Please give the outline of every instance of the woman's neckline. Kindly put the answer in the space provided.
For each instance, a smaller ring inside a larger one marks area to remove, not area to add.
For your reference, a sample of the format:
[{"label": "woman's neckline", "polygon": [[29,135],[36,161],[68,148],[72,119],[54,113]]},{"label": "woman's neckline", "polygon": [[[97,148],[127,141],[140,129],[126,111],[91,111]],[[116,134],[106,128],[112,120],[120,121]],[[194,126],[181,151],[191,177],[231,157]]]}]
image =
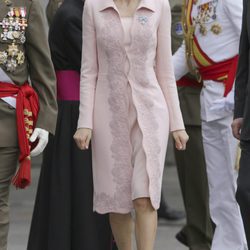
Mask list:
[{"label": "woman's neckline", "polygon": [[140,5],[142,1],[142,0],[139,1],[137,7],[135,9],[134,14],[133,12],[132,16],[121,16],[121,14],[116,2],[116,0],[113,0],[113,2],[115,6],[120,17],[121,18],[125,18],[123,17],[128,18],[133,18],[135,16],[139,6],[140,6]]}]

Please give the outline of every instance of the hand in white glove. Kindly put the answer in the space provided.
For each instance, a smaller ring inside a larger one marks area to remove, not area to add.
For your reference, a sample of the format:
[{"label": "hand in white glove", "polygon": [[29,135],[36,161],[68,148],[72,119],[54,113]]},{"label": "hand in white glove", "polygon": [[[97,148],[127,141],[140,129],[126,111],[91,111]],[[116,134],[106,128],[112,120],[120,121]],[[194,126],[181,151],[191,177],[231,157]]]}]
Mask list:
[{"label": "hand in white glove", "polygon": [[49,132],[43,129],[37,128],[36,127],[31,137],[30,138],[30,142],[35,142],[38,138],[38,143],[35,148],[31,151],[31,156],[33,157],[38,155],[43,152],[48,142],[48,140]]},{"label": "hand in white glove", "polygon": [[222,112],[232,112],[234,109],[234,91],[232,90],[227,96],[217,100],[213,102],[213,104],[210,109],[211,111]]}]

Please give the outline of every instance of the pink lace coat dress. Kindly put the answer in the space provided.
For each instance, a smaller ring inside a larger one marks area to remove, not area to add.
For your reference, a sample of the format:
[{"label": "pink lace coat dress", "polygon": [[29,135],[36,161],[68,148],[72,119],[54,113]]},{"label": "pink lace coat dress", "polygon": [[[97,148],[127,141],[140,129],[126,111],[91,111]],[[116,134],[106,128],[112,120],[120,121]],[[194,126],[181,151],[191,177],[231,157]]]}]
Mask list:
[{"label": "pink lace coat dress", "polygon": [[92,148],[93,156],[94,200],[94,210],[100,213],[129,213],[133,208],[132,200],[141,197],[150,197],[153,207],[158,210],[160,200],[162,177],[169,132],[184,129],[178,98],[172,63],[170,30],[171,24],[171,15],[168,0],[141,0],[133,18],[131,27],[126,29],[127,22],[121,19],[113,0],[86,0],[83,17],[83,50],[80,95],[80,114],[77,128],[93,128]]}]

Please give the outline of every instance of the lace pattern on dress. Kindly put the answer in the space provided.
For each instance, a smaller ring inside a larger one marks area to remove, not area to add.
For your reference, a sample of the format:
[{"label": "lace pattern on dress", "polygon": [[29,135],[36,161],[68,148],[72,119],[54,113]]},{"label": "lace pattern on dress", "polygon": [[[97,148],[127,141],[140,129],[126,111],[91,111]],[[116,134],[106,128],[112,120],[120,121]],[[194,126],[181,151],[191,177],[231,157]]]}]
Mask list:
[{"label": "lace pattern on dress", "polygon": [[110,123],[112,138],[111,149],[114,165],[112,170],[113,180],[116,186],[115,192],[113,197],[104,193],[95,194],[95,206],[101,209],[107,210],[107,208],[111,211],[118,211],[121,209],[130,211],[132,209],[131,184],[133,170],[131,162],[131,151],[129,125],[127,119],[128,114],[129,100],[127,94],[127,78],[124,73],[126,58],[126,52],[121,42],[123,42],[123,33],[117,17],[112,14],[109,16],[107,12],[107,17],[103,26],[103,33],[102,37],[106,55],[108,60],[108,77],[110,96],[109,94],[108,102],[112,116]]},{"label": "lace pattern on dress", "polygon": [[[159,155],[161,151],[159,136],[152,136],[152,133],[159,134],[159,125],[155,116],[154,115],[154,101],[146,96],[142,95],[136,95],[136,105],[138,116],[138,122],[143,134],[143,147],[145,151],[146,159],[146,165],[150,183],[150,187],[149,188],[151,201],[154,207],[158,206],[160,201],[161,179],[162,171]],[[136,73],[135,72],[136,80],[135,78],[136,83],[142,86],[147,86],[149,82],[144,72],[146,72],[145,65],[147,61],[147,53],[144,52],[152,48],[152,46],[155,46],[152,31],[151,33],[150,20],[150,16],[148,12],[140,11],[137,20],[140,21],[140,17],[147,21],[141,24],[136,26],[138,28],[134,32],[135,36],[133,38],[133,57],[132,61],[135,62],[133,66]]]}]

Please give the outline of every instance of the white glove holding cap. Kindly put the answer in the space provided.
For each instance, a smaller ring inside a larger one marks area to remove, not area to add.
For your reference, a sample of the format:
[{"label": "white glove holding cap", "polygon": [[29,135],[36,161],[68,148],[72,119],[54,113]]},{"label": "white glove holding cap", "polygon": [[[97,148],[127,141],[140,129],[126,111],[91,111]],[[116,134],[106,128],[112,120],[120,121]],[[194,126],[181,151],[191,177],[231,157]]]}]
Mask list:
[{"label": "white glove holding cap", "polygon": [[30,142],[34,143],[37,139],[38,141],[38,143],[35,148],[31,151],[31,155],[32,157],[37,156],[42,153],[46,146],[48,142],[49,134],[49,132],[43,129],[39,128],[35,128],[34,132],[33,133],[30,138]]}]

